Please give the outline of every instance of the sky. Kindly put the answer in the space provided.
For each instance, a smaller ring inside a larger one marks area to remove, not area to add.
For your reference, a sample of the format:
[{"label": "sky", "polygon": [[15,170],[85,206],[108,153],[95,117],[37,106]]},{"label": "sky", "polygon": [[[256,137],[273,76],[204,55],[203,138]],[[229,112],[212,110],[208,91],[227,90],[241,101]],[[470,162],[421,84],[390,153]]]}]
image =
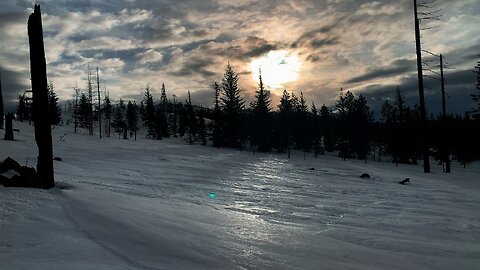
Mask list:
[{"label": "sky", "polygon": [[[160,99],[161,83],[165,84],[168,97],[183,101],[189,89],[192,94],[193,103],[210,107],[213,102],[213,82],[221,82],[225,67],[229,62],[240,77],[239,83],[247,103],[251,100],[258,85],[259,67],[272,97],[272,106],[275,110],[284,88],[298,95],[302,92],[308,102],[333,106],[341,88],[351,91],[356,95],[363,94],[378,117],[381,104],[387,99],[392,99],[396,88],[400,87],[410,106],[418,103],[413,7],[413,1],[401,0],[370,1],[338,0],[185,0],[181,1],[169,0],[46,0],[36,2],[42,9],[48,80],[52,82],[61,100],[72,99],[75,84],[85,91],[88,66],[100,69],[101,89],[109,92],[111,99],[141,100],[145,87],[149,84],[155,99]],[[475,106],[470,97],[475,91],[475,75],[472,69],[480,59],[480,0],[449,1],[437,0],[430,9],[422,7],[421,11],[440,10],[440,19],[431,21],[423,20],[422,43],[424,49],[435,54],[443,54],[450,69],[445,71],[448,110],[455,113],[463,113]],[[30,88],[29,51],[26,26],[29,14],[33,11],[34,2],[22,0],[0,1],[0,67],[6,110],[14,110],[18,95]],[[436,78],[425,77],[427,113],[437,113],[440,107],[440,81]],[[436,58],[424,52],[424,59],[432,70],[438,71]],[[439,77],[434,73],[427,71],[426,76]]]}]

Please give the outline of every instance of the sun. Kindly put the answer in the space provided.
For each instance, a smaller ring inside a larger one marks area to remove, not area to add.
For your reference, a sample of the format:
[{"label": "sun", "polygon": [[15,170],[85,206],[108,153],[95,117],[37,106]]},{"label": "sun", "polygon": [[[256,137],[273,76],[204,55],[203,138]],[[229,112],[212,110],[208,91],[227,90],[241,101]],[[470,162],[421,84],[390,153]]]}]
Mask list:
[{"label": "sun", "polygon": [[259,82],[259,73],[261,68],[262,80],[267,87],[271,89],[277,89],[284,88],[284,84],[294,81],[298,79],[301,63],[298,56],[286,50],[280,50],[276,51],[272,51],[254,60],[249,64],[255,81]]}]

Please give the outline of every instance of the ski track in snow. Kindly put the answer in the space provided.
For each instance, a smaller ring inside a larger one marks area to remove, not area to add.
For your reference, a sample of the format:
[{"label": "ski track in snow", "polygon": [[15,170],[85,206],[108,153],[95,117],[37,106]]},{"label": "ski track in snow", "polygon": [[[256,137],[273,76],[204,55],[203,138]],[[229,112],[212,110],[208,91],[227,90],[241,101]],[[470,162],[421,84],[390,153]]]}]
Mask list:
[{"label": "ski track in snow", "polygon": [[[100,139],[84,135],[68,134],[63,142],[57,138],[65,133],[65,127],[57,127],[54,131],[54,155],[62,157],[64,162],[55,162],[57,188],[50,191],[0,187],[0,269],[294,269],[476,269],[480,263],[480,217],[477,212],[480,205],[480,167],[475,163],[465,170],[456,166],[452,175],[440,174],[440,167],[434,167],[434,174],[422,174],[421,167],[349,160],[345,162],[331,156],[303,159],[303,154],[296,152],[291,160],[280,154],[253,154],[249,152],[198,146],[189,146],[178,140],[153,141],[144,139],[123,141],[115,138]],[[12,142],[0,141],[0,158],[11,156],[22,163],[28,160],[30,166],[35,163],[36,150],[32,128],[25,124],[14,123],[21,131],[14,135],[22,141]],[[407,177],[413,178],[411,185],[401,186],[396,182]],[[370,173],[372,179],[358,178],[364,172]],[[210,198],[209,193],[215,193],[215,198]]]}]

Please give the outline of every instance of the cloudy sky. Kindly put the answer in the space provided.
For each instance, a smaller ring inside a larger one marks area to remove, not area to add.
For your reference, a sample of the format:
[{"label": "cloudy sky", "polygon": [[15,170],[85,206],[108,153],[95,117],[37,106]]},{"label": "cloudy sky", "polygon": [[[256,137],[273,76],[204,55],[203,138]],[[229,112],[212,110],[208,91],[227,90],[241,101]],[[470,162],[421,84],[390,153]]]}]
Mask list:
[{"label": "cloudy sky", "polygon": [[[42,9],[48,75],[61,99],[71,99],[75,84],[85,90],[87,66],[100,68],[102,88],[106,87],[113,99],[141,99],[146,84],[153,88],[153,95],[159,98],[160,83],[165,83],[170,99],[174,93],[182,100],[190,89],[195,103],[210,106],[213,98],[212,83],[221,80],[225,66],[229,62],[240,76],[240,84],[247,99],[251,98],[256,87],[259,66],[276,103],[284,88],[299,95],[301,90],[310,103],[333,105],[341,88],[366,95],[375,112],[384,99],[392,97],[396,87],[400,87],[412,105],[418,101],[415,54],[413,4],[410,0],[361,1],[347,0],[153,0],[45,0],[36,2]],[[465,112],[474,105],[469,96],[474,90],[475,77],[472,71],[480,57],[480,0],[437,0],[433,9],[440,9],[442,17],[437,21],[422,21],[422,27],[435,27],[423,32],[423,47],[428,51],[444,54],[451,70],[446,71],[446,78],[449,108],[455,112]],[[17,94],[30,87],[29,74],[29,53],[26,24],[33,7],[33,1],[10,0],[0,2],[0,62],[4,99],[8,102],[7,109],[13,109]],[[428,112],[436,112],[439,107],[439,81],[426,78]],[[434,70],[437,63],[429,62]]]}]

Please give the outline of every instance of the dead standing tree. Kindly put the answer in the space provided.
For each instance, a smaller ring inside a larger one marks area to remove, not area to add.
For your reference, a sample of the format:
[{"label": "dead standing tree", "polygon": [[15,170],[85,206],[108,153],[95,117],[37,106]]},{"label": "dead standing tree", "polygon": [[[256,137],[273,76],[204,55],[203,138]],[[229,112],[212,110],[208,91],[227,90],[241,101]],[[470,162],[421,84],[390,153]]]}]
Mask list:
[{"label": "dead standing tree", "polygon": [[96,71],[96,76],[97,88],[98,106],[97,112],[98,114],[98,119],[99,125],[98,123],[99,131],[99,137],[102,138],[102,126],[101,122],[102,114],[101,116],[102,111],[101,106],[100,87],[100,80],[99,73],[99,69],[97,66]]},{"label": "dead standing tree", "polygon": [[54,187],[53,152],[51,130],[49,113],[48,94],[46,68],[45,52],[44,48],[42,23],[40,6],[35,4],[34,11],[30,16],[28,22],[28,31],[30,50],[31,77],[33,96],[33,114],[35,133],[35,138],[38,148],[37,172],[43,188],[48,189]]},{"label": "dead standing tree", "polygon": [[417,66],[418,73],[419,95],[420,116],[421,143],[421,150],[424,162],[423,165],[425,173],[430,173],[429,150],[427,135],[428,128],[427,123],[426,109],[425,106],[424,90],[423,73],[422,60],[421,37],[420,30],[424,30],[429,28],[420,29],[420,22],[423,20],[437,20],[440,18],[437,14],[440,10],[428,11],[418,11],[418,8],[431,9],[430,5],[434,3],[437,0],[428,0],[420,3],[416,0],[414,0],[415,33],[416,44]]},{"label": "dead standing tree", "polygon": [[3,129],[4,127],[4,111],[3,98],[2,91],[1,76],[1,72],[0,75],[0,129]]}]

